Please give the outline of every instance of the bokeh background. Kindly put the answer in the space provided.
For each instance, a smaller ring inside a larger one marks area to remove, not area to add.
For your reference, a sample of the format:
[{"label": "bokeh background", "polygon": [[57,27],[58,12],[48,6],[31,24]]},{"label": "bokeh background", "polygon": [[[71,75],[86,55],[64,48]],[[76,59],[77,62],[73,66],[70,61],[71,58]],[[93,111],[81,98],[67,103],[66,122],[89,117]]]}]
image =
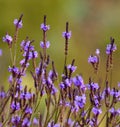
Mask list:
[{"label": "bokeh background", "polygon": [[[76,59],[75,64],[77,67],[77,73],[82,74],[87,84],[89,77],[93,75],[93,71],[92,66],[88,64],[87,60],[90,54],[94,54],[96,48],[99,48],[101,52],[101,59],[98,77],[103,82],[102,85],[104,86],[105,73],[106,57],[105,51],[107,43],[109,43],[110,36],[114,37],[117,45],[118,50],[115,52],[113,60],[114,64],[113,69],[113,85],[115,86],[120,80],[119,75],[120,77],[120,1],[118,0],[60,0],[0,0],[0,46],[3,50],[3,54],[0,58],[0,79],[1,85],[6,85],[8,81],[7,82],[9,74],[8,71],[8,67],[10,64],[10,56],[8,48],[6,44],[2,42],[2,38],[7,32],[11,35],[13,35],[15,30],[13,23],[14,19],[19,17],[22,13],[24,14],[23,19],[23,28],[19,31],[18,42],[19,47],[20,42],[28,36],[30,40],[35,39],[35,46],[36,50],[41,51],[39,43],[42,39],[42,32],[40,29],[40,25],[43,21],[43,16],[47,14],[47,24],[49,24],[51,28],[47,35],[47,39],[51,42],[51,46],[48,50],[48,54],[50,54],[51,59],[55,61],[56,70],[61,74],[63,70],[64,56],[64,40],[62,37],[62,32],[65,31],[65,24],[67,20],[69,23],[69,28],[72,32],[72,37],[69,42],[69,50],[68,63],[71,63],[72,59]],[[32,85],[31,81],[31,77],[29,72],[25,79],[25,83]],[[18,58],[18,64],[20,59]],[[18,56],[19,57],[19,53]]]}]

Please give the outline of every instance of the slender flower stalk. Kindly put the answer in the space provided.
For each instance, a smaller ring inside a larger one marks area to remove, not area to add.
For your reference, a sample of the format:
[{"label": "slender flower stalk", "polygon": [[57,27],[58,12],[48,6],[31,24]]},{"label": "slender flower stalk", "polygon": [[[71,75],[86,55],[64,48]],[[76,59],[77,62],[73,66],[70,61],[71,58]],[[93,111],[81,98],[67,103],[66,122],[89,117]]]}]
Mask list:
[{"label": "slender flower stalk", "polygon": [[66,22],[66,31],[62,33],[62,35],[65,39],[65,53],[64,66],[64,70],[66,65],[67,64],[67,60],[68,50],[68,41],[71,37],[71,31],[68,30],[69,24],[70,23]]}]

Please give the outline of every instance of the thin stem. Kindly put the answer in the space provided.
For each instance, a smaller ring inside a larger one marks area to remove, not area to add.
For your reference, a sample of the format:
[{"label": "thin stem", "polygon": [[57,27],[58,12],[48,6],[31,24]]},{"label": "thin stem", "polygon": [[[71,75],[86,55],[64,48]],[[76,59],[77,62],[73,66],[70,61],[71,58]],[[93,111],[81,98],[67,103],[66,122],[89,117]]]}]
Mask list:
[{"label": "thin stem", "polygon": [[16,55],[17,51],[16,53],[17,47],[17,39],[18,33],[18,29],[16,27],[16,30],[14,38],[14,59],[13,63],[14,61],[13,65],[17,64],[16,63]]},{"label": "thin stem", "polygon": [[11,63],[13,66],[13,58],[12,49],[10,47],[10,55]]},{"label": "thin stem", "polygon": [[99,127],[102,122],[107,114],[108,111],[106,111],[104,115],[98,124],[98,127]]}]

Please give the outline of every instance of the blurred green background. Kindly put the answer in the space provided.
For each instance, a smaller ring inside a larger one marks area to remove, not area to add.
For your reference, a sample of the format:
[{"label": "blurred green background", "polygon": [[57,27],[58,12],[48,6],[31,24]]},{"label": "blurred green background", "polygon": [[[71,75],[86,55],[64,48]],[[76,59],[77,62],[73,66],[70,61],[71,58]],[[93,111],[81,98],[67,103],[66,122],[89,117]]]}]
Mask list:
[{"label": "blurred green background", "polygon": [[[72,37],[69,42],[69,50],[68,63],[71,63],[72,59],[76,59],[75,64],[78,68],[76,73],[82,74],[84,78],[86,83],[88,82],[88,78],[93,75],[93,71],[92,66],[88,64],[87,60],[90,54],[94,54],[96,48],[99,48],[101,52],[101,60],[100,71],[98,77],[104,81],[105,77],[106,54],[105,53],[106,45],[109,41],[110,36],[114,37],[117,45],[118,50],[115,52],[113,60],[114,64],[113,69],[113,85],[117,85],[117,82],[120,81],[119,77],[120,73],[120,54],[119,50],[120,48],[119,44],[120,40],[120,0],[99,0],[101,1],[93,0],[0,0],[0,46],[3,50],[3,56],[0,57],[0,79],[1,85],[5,85],[7,83],[7,79],[9,75],[7,69],[10,64],[10,56],[8,48],[6,44],[2,42],[2,38],[7,32],[11,35],[15,34],[14,33],[14,29],[13,20],[19,17],[22,12],[24,14],[23,19],[23,28],[19,32],[18,40],[18,44],[28,36],[31,40],[34,39],[35,41],[35,46],[36,50],[40,51],[39,43],[42,39],[42,32],[40,29],[40,25],[43,21],[43,16],[47,14],[47,24],[49,24],[51,28],[47,33],[47,39],[51,42],[51,46],[48,50],[48,54],[50,54],[51,58],[55,63],[56,69],[60,74],[63,70],[64,56],[64,40],[62,37],[62,32],[65,31],[65,24],[67,20],[69,23],[69,28],[72,32]],[[31,82],[30,78],[32,77],[28,73],[28,77],[25,78],[25,82],[30,84]]]}]

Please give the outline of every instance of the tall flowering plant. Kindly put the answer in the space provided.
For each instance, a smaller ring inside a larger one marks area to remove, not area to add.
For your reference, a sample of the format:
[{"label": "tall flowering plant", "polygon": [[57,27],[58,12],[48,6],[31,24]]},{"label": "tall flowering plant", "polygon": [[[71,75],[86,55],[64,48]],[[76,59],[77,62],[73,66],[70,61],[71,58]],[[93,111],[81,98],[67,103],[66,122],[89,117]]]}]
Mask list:
[{"label": "tall flowering plant", "polygon": [[[69,22],[66,23],[66,30],[61,34],[65,39],[65,56],[64,61],[63,72],[61,75],[61,80],[58,80],[58,74],[55,68],[54,61],[50,60],[50,56],[47,52],[47,50],[50,46],[50,43],[47,39],[47,32],[50,28],[46,21],[46,16],[44,16],[43,23],[39,26],[43,32],[43,38],[40,42],[40,46],[43,51],[37,52],[35,49],[34,45],[34,40],[29,40],[28,36],[19,44],[17,39],[19,30],[23,27],[22,19],[23,15],[21,15],[19,19],[14,20],[15,29],[15,33],[13,37],[7,33],[3,38],[3,42],[7,43],[10,51],[11,64],[8,68],[10,75],[8,79],[9,83],[9,87],[7,91],[5,91],[3,86],[1,86],[0,93],[0,127],[28,127],[32,126],[37,127],[99,127],[104,124],[104,126],[109,127],[119,127],[120,123],[120,109],[118,105],[120,101],[120,83],[118,83],[118,87],[112,87],[111,83],[108,77],[112,70],[113,60],[113,52],[117,49],[114,38],[110,37],[110,43],[107,45],[106,50],[107,59],[106,62],[106,75],[104,85],[104,89],[101,89],[98,83],[94,81],[94,78],[88,77],[88,82],[86,85],[82,76],[78,74],[74,77],[73,74],[77,68],[75,65],[75,59],[72,60],[71,64],[67,63],[69,40],[71,37],[71,31],[69,31]],[[95,55],[90,55],[87,62],[92,65],[95,75],[99,71],[100,55],[100,50],[96,49]],[[26,73],[29,66],[32,66],[31,77],[34,82],[30,89],[27,85],[25,87],[22,80]],[[20,51],[22,54],[22,60],[19,61],[19,66],[16,65],[17,62],[16,57],[17,45],[20,45]],[[41,110],[41,105],[44,100],[44,114]],[[37,66],[36,59],[41,59]],[[0,57],[2,54],[2,50],[0,50]]]}]

